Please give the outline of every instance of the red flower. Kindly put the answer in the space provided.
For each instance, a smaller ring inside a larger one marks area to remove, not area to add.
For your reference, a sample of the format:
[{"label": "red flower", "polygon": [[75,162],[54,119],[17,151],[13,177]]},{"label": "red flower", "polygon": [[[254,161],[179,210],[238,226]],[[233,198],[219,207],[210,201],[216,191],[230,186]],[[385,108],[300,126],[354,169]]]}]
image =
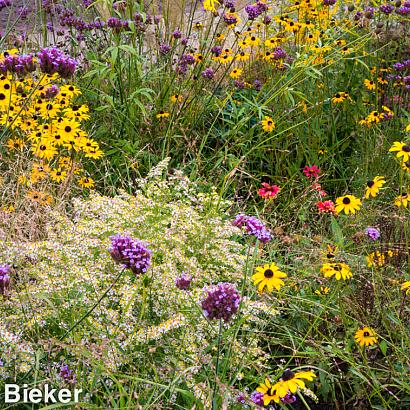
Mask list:
[{"label": "red flower", "polygon": [[336,214],[335,205],[332,200],[329,200],[325,201],[321,201],[316,204],[319,213],[327,213]]},{"label": "red flower", "polygon": [[309,166],[305,166],[303,170],[304,175],[308,178],[317,178],[319,175],[321,171],[322,170],[315,165],[314,165],[310,167]]},{"label": "red flower", "polygon": [[267,183],[262,183],[262,189],[261,187],[258,191],[258,194],[263,198],[268,199],[266,198],[272,199],[276,197],[280,190],[280,187],[276,185],[270,185]]},{"label": "red flower", "polygon": [[326,191],[323,190],[321,186],[322,185],[316,182],[315,181],[312,185],[312,188],[318,192],[320,196],[324,197],[325,196],[327,195]]}]

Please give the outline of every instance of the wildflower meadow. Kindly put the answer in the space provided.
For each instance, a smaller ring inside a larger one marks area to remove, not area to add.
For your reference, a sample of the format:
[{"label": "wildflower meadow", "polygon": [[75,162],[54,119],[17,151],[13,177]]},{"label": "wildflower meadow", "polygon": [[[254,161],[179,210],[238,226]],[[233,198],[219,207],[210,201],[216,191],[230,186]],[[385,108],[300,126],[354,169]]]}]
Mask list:
[{"label": "wildflower meadow", "polygon": [[402,0],[0,0],[0,409],[176,409],[203,410],[278,409],[337,410],[410,410],[410,1]]}]

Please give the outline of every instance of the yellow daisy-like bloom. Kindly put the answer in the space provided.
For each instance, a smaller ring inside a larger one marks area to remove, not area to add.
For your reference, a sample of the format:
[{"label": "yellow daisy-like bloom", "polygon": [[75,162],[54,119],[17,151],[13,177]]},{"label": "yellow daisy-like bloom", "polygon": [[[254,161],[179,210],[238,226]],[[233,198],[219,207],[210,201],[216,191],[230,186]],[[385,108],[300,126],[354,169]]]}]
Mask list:
[{"label": "yellow daisy-like bloom", "polygon": [[376,85],[374,81],[372,80],[365,79],[364,82],[365,87],[370,90],[374,90],[376,89]]},{"label": "yellow daisy-like bloom", "polygon": [[394,142],[392,146],[389,150],[389,152],[397,152],[396,157],[397,155],[397,159],[402,157],[403,162],[407,162],[410,158],[410,145],[406,143],[401,141],[402,142]]},{"label": "yellow daisy-like bloom", "polygon": [[21,138],[18,138],[14,139],[9,139],[7,142],[7,146],[10,151],[18,150],[21,151],[24,147],[24,142]]},{"label": "yellow daisy-like bloom", "polygon": [[322,267],[320,271],[324,274],[325,277],[330,278],[334,276],[336,280],[340,280],[342,279],[344,280],[349,279],[352,277],[352,273],[349,266],[347,264],[343,263],[327,263],[322,265]]},{"label": "yellow daisy-like bloom", "polygon": [[59,183],[65,180],[67,176],[67,172],[60,168],[56,169],[52,169],[50,172],[50,176],[53,181]]},{"label": "yellow daisy-like bloom", "polygon": [[351,99],[348,93],[344,92],[337,92],[332,98],[332,103],[335,104],[341,103],[348,99],[351,101]]},{"label": "yellow daisy-like bloom", "polygon": [[90,188],[94,186],[94,180],[92,178],[88,177],[82,177],[78,182],[78,184],[82,187],[86,188]]},{"label": "yellow daisy-like bloom", "polygon": [[275,128],[275,124],[272,118],[268,116],[265,116],[261,123],[262,123],[262,127],[265,132],[272,132]]},{"label": "yellow daisy-like bloom", "polygon": [[235,79],[239,78],[242,74],[243,70],[241,69],[234,69],[234,70],[230,72],[229,76],[234,79]]},{"label": "yellow daisy-like bloom", "polygon": [[289,392],[294,393],[299,389],[305,389],[305,384],[304,380],[311,381],[317,376],[311,371],[294,372],[287,368],[282,375],[281,380],[277,384],[277,389],[278,393],[281,398],[285,397]]},{"label": "yellow daisy-like bloom", "polygon": [[49,139],[42,139],[37,142],[37,143],[33,145],[32,150],[33,153],[36,157],[48,160],[52,159],[58,153],[56,148],[51,142]]},{"label": "yellow daisy-like bloom", "polygon": [[250,36],[245,39],[245,40],[248,45],[254,47],[259,46],[261,41],[259,37],[254,36]]},{"label": "yellow daisy-like bloom", "polygon": [[219,5],[220,4],[218,1],[214,0],[204,0],[203,4],[204,10],[208,11],[215,12],[217,11],[215,5]]},{"label": "yellow daisy-like bloom", "polygon": [[156,114],[156,118],[158,119],[167,118],[171,115],[169,113],[162,110],[160,111]]},{"label": "yellow daisy-like bloom", "polygon": [[336,254],[338,249],[337,246],[329,245],[328,244],[326,250],[323,250],[322,253],[323,256],[322,259],[327,262],[330,262],[335,260]]},{"label": "yellow daisy-like bloom", "polygon": [[367,200],[370,196],[375,198],[380,189],[385,183],[386,182],[383,176],[377,176],[373,179],[368,181],[366,185],[365,197]]},{"label": "yellow daisy-like bloom", "polygon": [[319,296],[328,294],[330,292],[330,288],[328,287],[321,286],[320,289],[316,290],[315,291],[314,293]]},{"label": "yellow daisy-like bloom", "polygon": [[396,206],[400,207],[407,208],[408,205],[410,201],[410,193],[405,193],[407,194],[402,194],[402,195],[395,198],[394,203]]},{"label": "yellow daisy-like bloom", "polygon": [[241,52],[236,56],[236,60],[242,62],[248,61],[250,58],[250,54],[246,52],[243,51]]},{"label": "yellow daisy-like bloom", "polygon": [[264,406],[268,406],[272,400],[273,401],[279,404],[280,398],[278,394],[278,389],[276,388],[277,382],[273,387],[271,384],[268,378],[265,378],[265,383],[261,383],[259,387],[255,390],[263,394],[264,396],[263,395]]},{"label": "yellow daisy-like bloom", "polygon": [[409,295],[410,293],[410,281],[408,281],[404,282],[401,286],[401,290],[405,292],[405,293]]},{"label": "yellow daisy-like bloom", "polygon": [[170,97],[171,102],[175,103],[179,102],[179,103],[183,101],[183,96],[179,94],[175,94]]},{"label": "yellow daisy-like bloom", "polygon": [[225,39],[225,35],[221,33],[217,33],[219,34],[216,34],[215,40],[219,42],[221,42]]},{"label": "yellow daisy-like bloom", "polygon": [[410,123],[406,126],[405,131],[410,131]]},{"label": "yellow daisy-like bloom", "polygon": [[275,263],[265,264],[264,266],[260,266],[256,268],[256,273],[252,277],[255,287],[257,284],[259,292],[263,292],[264,288],[267,287],[268,292],[272,292],[274,288],[279,291],[284,284],[283,278],[287,277],[287,274],[279,270]]},{"label": "yellow daisy-like bloom", "polygon": [[409,173],[410,173],[410,159],[409,161],[403,162],[402,165],[402,169]]},{"label": "yellow daisy-like bloom", "polygon": [[370,328],[368,327],[364,327],[356,331],[354,338],[357,343],[361,346],[371,346],[377,343],[377,337],[376,333]]},{"label": "yellow daisy-like bloom", "polygon": [[351,213],[353,214],[360,209],[361,203],[360,199],[359,199],[352,195],[344,195],[346,196],[338,197],[336,200],[336,211],[338,214],[343,211],[347,214]]}]

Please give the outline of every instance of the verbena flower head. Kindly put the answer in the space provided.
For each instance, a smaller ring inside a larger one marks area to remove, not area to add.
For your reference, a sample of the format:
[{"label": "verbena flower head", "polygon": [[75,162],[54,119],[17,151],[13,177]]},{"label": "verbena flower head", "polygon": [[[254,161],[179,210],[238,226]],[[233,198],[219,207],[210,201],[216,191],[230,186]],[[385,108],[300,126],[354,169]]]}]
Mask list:
[{"label": "verbena flower head", "polygon": [[0,292],[1,296],[6,294],[10,284],[10,279],[9,272],[11,268],[11,266],[6,264],[2,264],[1,266],[0,264]]},{"label": "verbena flower head", "polygon": [[264,399],[263,401],[264,395],[264,394],[260,392],[256,391],[255,391],[251,394],[250,399],[251,401],[258,406],[263,406],[264,404]]},{"label": "verbena flower head", "polygon": [[23,76],[31,72],[35,71],[36,67],[32,55],[8,55],[0,64],[0,72],[4,74],[8,72],[12,73],[16,73]]},{"label": "verbena flower head", "polygon": [[63,52],[56,48],[52,47],[53,48],[43,48],[39,54],[38,52],[38,58],[41,70],[47,74],[53,74],[57,73],[63,78],[67,78],[71,77],[74,73],[77,66],[77,61],[70,57],[65,55]]},{"label": "verbena flower head", "polygon": [[375,241],[380,238],[380,232],[378,229],[371,227],[367,227],[365,231],[366,235],[372,240]]},{"label": "verbena flower head", "polygon": [[241,299],[241,298],[235,286],[230,283],[218,283],[217,285],[208,290],[206,298],[203,300],[201,305],[205,316],[210,320],[216,320],[223,319],[225,323],[229,322],[234,314],[237,312]]},{"label": "verbena flower head", "polygon": [[77,381],[76,377],[72,369],[71,370],[67,364],[65,364],[61,366],[59,374],[60,378],[64,380],[64,381],[68,383],[75,384]]},{"label": "verbena flower head", "polygon": [[115,235],[115,236],[110,237],[112,243],[109,249],[110,254],[115,262],[122,264],[124,268],[129,269],[136,274],[146,273],[150,266],[152,253],[145,243],[137,239],[134,239],[128,236]]},{"label": "verbena flower head", "polygon": [[271,239],[271,234],[267,229],[264,223],[262,223],[259,219],[255,217],[242,214],[238,214],[232,224],[240,228],[245,228],[247,234],[250,235],[255,236],[260,242],[265,243],[269,242]]},{"label": "verbena flower head", "polygon": [[192,280],[192,276],[188,276],[187,274],[183,273],[182,274],[179,278],[178,277],[175,281],[176,287],[181,290],[188,290],[190,287]]}]

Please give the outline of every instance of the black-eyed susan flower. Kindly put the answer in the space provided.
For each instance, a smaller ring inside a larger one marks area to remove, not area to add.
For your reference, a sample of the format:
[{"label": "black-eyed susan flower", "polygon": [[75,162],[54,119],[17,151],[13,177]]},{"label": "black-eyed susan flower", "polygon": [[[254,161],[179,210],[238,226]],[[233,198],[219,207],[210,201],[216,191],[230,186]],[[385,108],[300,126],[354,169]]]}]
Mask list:
[{"label": "black-eyed susan flower", "polygon": [[336,280],[346,280],[351,278],[352,277],[352,273],[349,266],[347,264],[339,262],[340,263],[326,263],[322,265],[321,271],[324,275],[325,277],[330,278],[334,276]]},{"label": "black-eyed susan flower", "polygon": [[265,116],[261,123],[262,125],[263,130],[266,132],[272,132],[275,128],[275,123],[271,117],[267,116]]},{"label": "black-eyed susan flower", "polygon": [[410,281],[408,281],[404,282],[401,286],[401,290],[404,291],[408,296],[410,293]]},{"label": "black-eyed susan flower", "polygon": [[171,96],[170,99],[172,103],[179,103],[183,101],[183,96],[180,94],[175,94]]},{"label": "black-eyed susan flower", "polygon": [[35,156],[42,159],[48,160],[52,159],[56,154],[57,156],[57,150],[56,148],[49,139],[41,139],[32,146],[32,151]]},{"label": "black-eyed susan flower", "polygon": [[321,286],[320,289],[315,290],[315,294],[320,296],[328,294],[330,292],[330,288],[325,286]]},{"label": "black-eyed susan flower", "polygon": [[23,140],[20,138],[9,138],[7,142],[7,146],[10,151],[19,151],[23,150],[24,146],[25,145]]},{"label": "black-eyed susan flower", "polygon": [[160,110],[156,115],[157,120],[158,119],[167,118],[171,115],[169,113],[162,110]]},{"label": "black-eyed susan flower", "polygon": [[403,194],[399,196],[394,199],[394,204],[399,207],[407,208],[408,205],[410,201],[410,193],[403,193]]},{"label": "black-eyed susan flower", "polygon": [[336,211],[338,214],[343,211],[347,214],[351,213],[354,214],[359,210],[362,204],[360,200],[361,199],[359,199],[352,195],[344,195],[346,196],[338,197],[336,200]]},{"label": "black-eyed susan flower", "polygon": [[84,188],[92,188],[94,185],[94,180],[92,178],[88,177],[83,177],[78,181],[78,185]]},{"label": "black-eyed susan flower", "polygon": [[241,52],[236,56],[236,60],[242,62],[248,61],[250,58],[250,54],[246,52],[243,51]]},{"label": "black-eyed susan flower", "polygon": [[259,37],[253,35],[248,37],[245,40],[248,46],[255,47],[259,46],[261,41]]},{"label": "black-eyed susan flower", "polygon": [[214,14],[217,10],[216,11],[216,6],[220,4],[218,1],[214,0],[204,0],[203,5],[204,10],[214,12]]},{"label": "black-eyed susan flower", "polygon": [[338,249],[337,246],[329,245],[328,244],[326,250],[322,251],[322,255],[323,255],[322,259],[328,262],[332,262],[335,260],[337,253]]},{"label": "black-eyed susan flower", "polygon": [[380,189],[385,183],[386,182],[383,176],[377,176],[371,180],[367,181],[366,186],[365,194],[365,198],[367,199],[371,196],[372,197],[376,197]]},{"label": "black-eyed susan flower", "polygon": [[364,82],[365,87],[370,90],[375,90],[376,88],[376,83],[372,80],[365,79]]},{"label": "black-eyed susan flower", "polygon": [[234,79],[236,79],[240,77],[242,75],[243,71],[244,70],[240,69],[236,68],[237,69],[233,69],[229,74],[230,77]]},{"label": "black-eyed susan flower", "polygon": [[67,175],[67,173],[64,169],[60,168],[56,169],[52,169],[50,172],[50,177],[53,181],[58,183],[62,182],[66,179]]},{"label": "black-eyed susan flower", "polygon": [[304,380],[311,381],[317,376],[311,371],[294,372],[287,368],[283,373],[279,382],[277,388],[278,393],[281,398],[286,396],[289,392],[294,393],[299,389],[305,389],[305,384]]},{"label": "black-eyed susan flower", "polygon": [[274,288],[279,291],[284,284],[283,278],[287,277],[287,274],[279,270],[275,263],[265,264],[264,266],[260,266],[256,268],[256,273],[252,277],[255,286],[258,286],[258,291],[263,292],[264,288],[267,288],[268,292],[272,292]]},{"label": "black-eyed susan flower", "polygon": [[410,160],[407,161],[402,163],[402,169],[407,172],[410,173]]},{"label": "black-eyed susan flower", "polygon": [[400,159],[400,158],[404,161],[402,162],[407,162],[410,158],[410,144],[400,141],[402,142],[394,142],[392,146],[389,150],[389,152],[396,152],[396,156]]},{"label": "black-eyed susan flower", "polygon": [[363,328],[357,330],[354,337],[355,341],[361,346],[371,346],[377,343],[377,336],[375,332],[371,328],[367,327],[363,327]]},{"label": "black-eyed susan flower", "polygon": [[337,92],[332,98],[332,103],[335,104],[341,103],[348,99],[351,101],[351,99],[348,93],[344,92]]},{"label": "black-eyed susan flower", "polygon": [[270,379],[266,378],[264,383],[261,383],[259,387],[255,390],[258,392],[263,394],[263,402],[264,406],[268,406],[273,400],[276,404],[280,402],[280,398],[278,392],[277,386],[278,382],[274,385],[271,384]]}]

